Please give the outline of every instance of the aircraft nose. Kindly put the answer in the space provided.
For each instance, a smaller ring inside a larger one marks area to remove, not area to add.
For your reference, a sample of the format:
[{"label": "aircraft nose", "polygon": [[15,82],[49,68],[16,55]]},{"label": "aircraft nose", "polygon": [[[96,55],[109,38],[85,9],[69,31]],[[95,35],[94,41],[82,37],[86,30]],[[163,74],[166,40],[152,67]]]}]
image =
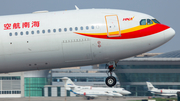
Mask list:
[{"label": "aircraft nose", "polygon": [[124,94],[127,95],[132,93],[128,91],[125,91]]},{"label": "aircraft nose", "polygon": [[127,94],[131,94],[131,92],[127,91]]},{"label": "aircraft nose", "polygon": [[166,30],[165,33],[165,40],[166,42],[173,38],[175,34],[175,30],[172,28],[170,28]]}]

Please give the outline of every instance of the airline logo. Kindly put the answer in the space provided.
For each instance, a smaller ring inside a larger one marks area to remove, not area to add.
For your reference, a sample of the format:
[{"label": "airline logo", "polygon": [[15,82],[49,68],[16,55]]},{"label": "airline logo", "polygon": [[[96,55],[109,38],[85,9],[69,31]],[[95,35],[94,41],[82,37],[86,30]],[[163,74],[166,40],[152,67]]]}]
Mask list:
[{"label": "airline logo", "polygon": [[40,21],[34,21],[30,22],[26,22],[18,23],[20,22],[14,23],[8,23],[4,24],[4,30],[18,29],[24,28],[28,28],[39,27],[40,25]]},{"label": "airline logo", "polygon": [[123,18],[123,21],[132,21],[134,19],[134,15],[133,17],[127,18]]}]

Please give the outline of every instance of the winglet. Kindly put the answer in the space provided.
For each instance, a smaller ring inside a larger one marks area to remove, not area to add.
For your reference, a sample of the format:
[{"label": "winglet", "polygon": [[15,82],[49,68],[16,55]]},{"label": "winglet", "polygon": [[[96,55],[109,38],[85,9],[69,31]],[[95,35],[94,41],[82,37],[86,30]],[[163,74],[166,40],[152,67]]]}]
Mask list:
[{"label": "winglet", "polygon": [[76,10],[79,10],[79,8],[75,5]]}]

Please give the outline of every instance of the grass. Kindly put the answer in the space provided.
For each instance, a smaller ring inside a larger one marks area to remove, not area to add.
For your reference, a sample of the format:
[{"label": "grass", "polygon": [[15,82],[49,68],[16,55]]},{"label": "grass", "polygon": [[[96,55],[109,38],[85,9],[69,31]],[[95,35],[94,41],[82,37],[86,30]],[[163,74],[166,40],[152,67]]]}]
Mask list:
[{"label": "grass", "polygon": [[177,101],[177,98],[151,98],[154,99],[157,101],[163,101],[172,100],[170,101],[175,100]]},{"label": "grass", "polygon": [[[166,100],[170,101],[174,101],[173,100],[177,101],[177,98],[153,98],[149,100],[163,101],[168,101]],[[141,100],[130,100],[133,101],[143,101]]]}]

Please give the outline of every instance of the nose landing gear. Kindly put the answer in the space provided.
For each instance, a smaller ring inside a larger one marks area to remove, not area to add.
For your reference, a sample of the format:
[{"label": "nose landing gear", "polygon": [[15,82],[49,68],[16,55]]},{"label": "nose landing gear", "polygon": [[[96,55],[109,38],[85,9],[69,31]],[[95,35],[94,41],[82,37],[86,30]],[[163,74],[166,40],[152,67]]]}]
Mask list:
[{"label": "nose landing gear", "polygon": [[[115,85],[116,83],[116,79],[113,75],[112,77],[112,72],[114,68],[115,70],[116,64],[113,60],[113,62],[110,62],[107,64],[109,71],[107,72],[108,76],[105,81],[107,86],[111,87]],[[110,77],[109,75],[110,73]],[[108,75],[108,73],[109,73],[109,74]]]},{"label": "nose landing gear", "polygon": [[116,78],[113,76],[108,76],[106,79],[106,85],[110,87],[114,86],[116,83]]}]

